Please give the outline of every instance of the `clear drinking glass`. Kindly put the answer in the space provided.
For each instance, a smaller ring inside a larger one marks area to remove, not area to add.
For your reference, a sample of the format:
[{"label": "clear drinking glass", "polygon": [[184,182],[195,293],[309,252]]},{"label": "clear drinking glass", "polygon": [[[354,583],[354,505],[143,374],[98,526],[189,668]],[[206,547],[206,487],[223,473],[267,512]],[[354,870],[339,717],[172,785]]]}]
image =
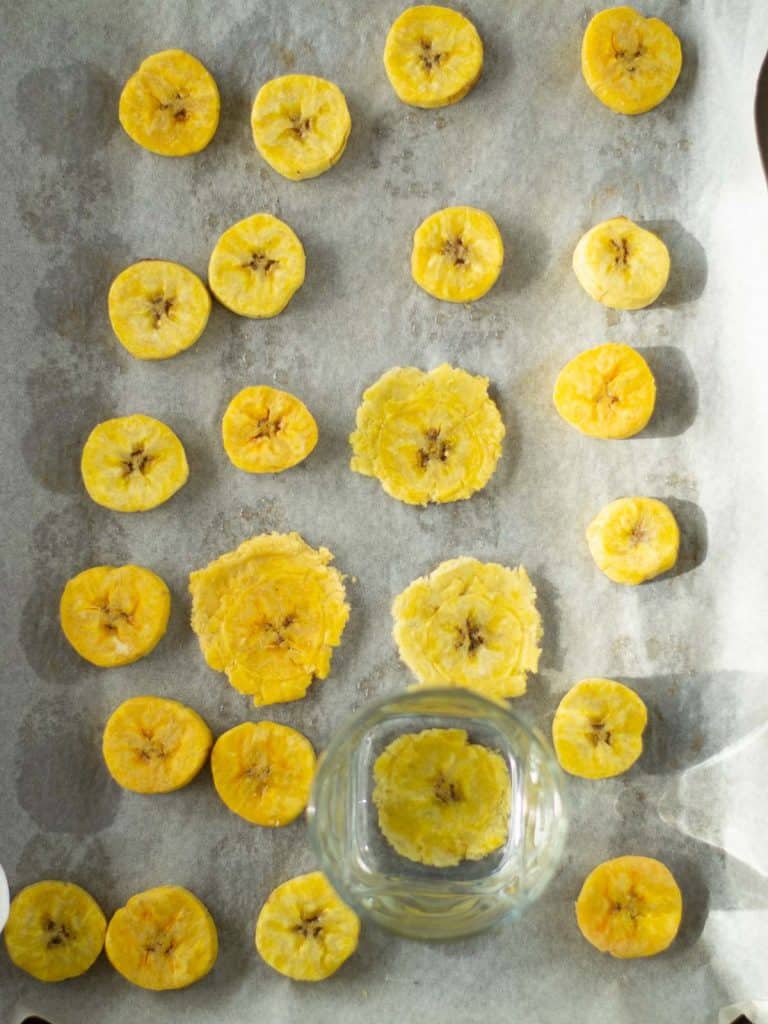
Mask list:
[{"label": "clear drinking glass", "polygon": [[[562,773],[545,738],[506,707],[460,688],[419,688],[372,702],[342,725],[320,760],[307,813],[311,843],[322,868],[343,899],[366,917],[392,931],[419,939],[445,939],[478,932],[508,916],[519,916],[543,891],[560,862],[566,830]],[[382,836],[372,799],[374,762],[385,746],[399,735],[431,728],[462,728],[470,739],[502,754],[510,772],[512,796],[507,843],[480,861],[464,861],[456,867],[435,868],[401,857]]]}]

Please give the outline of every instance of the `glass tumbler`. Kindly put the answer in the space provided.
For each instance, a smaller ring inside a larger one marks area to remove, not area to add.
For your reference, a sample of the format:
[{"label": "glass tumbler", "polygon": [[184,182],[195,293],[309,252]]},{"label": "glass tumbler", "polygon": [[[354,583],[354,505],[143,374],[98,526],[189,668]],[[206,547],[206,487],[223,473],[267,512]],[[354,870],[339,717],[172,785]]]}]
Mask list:
[{"label": "glass tumbler", "polygon": [[[560,863],[567,828],[562,774],[546,739],[509,708],[469,691],[451,687],[415,689],[373,701],[343,724],[320,759],[307,812],[311,844],[323,870],[342,898],[363,916],[396,933],[419,939],[444,939],[476,933],[508,917],[518,917],[541,894]],[[399,735],[435,728],[465,729],[469,740],[500,753],[508,768],[512,788],[507,840],[501,848],[476,861],[465,860],[455,867],[436,868],[400,856],[382,835],[373,799],[373,766],[381,751]]]}]

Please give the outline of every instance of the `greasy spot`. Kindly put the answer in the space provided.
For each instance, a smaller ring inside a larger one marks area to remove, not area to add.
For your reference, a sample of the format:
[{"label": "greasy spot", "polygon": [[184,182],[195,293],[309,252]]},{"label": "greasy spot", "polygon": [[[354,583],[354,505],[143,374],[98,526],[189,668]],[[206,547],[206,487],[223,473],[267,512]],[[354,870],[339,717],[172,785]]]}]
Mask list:
[{"label": "greasy spot", "polygon": [[94,739],[93,724],[89,716],[79,711],[69,697],[51,701],[42,701],[31,706],[19,729],[15,778],[16,796],[20,805],[44,834],[65,833],[81,836],[92,835],[108,827],[118,812],[123,792],[104,768],[100,750]]}]

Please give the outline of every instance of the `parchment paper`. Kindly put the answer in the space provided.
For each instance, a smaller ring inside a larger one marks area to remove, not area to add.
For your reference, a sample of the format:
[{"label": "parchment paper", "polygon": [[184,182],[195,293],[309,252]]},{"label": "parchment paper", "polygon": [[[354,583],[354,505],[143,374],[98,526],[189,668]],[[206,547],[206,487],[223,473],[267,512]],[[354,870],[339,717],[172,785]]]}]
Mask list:
[{"label": "parchment paper", "polygon": [[[722,1006],[768,997],[768,890],[765,876],[720,848],[682,834],[656,807],[684,771],[757,729],[768,718],[765,525],[768,490],[765,315],[768,203],[753,136],[751,106],[758,66],[768,44],[768,8],[757,0],[651,1],[644,9],[668,19],[682,38],[686,63],[674,94],[658,110],[633,120],[612,115],[591,96],[579,75],[579,40],[593,9],[576,0],[477,0],[465,5],[487,44],[480,84],[456,107],[424,113],[398,103],[380,60],[386,33],[403,0],[197,3],[33,0],[2,6],[3,243],[2,248],[2,691],[0,767],[0,857],[13,890],[46,876],[85,884],[109,914],[135,891],[170,881],[190,887],[208,904],[220,928],[221,952],[213,974],[186,992],[153,994],[133,989],[102,958],[87,976],[47,987],[18,972],[0,951],[0,1020],[14,1024],[35,1011],[59,1024],[277,1021],[350,1022],[716,1022]],[[652,712],[645,755],[622,779],[570,785],[573,825],[563,868],[539,904],[520,923],[453,945],[417,944],[365,927],[359,952],[333,979],[317,987],[291,983],[262,964],[251,943],[257,910],[275,883],[314,866],[303,822],[279,831],[255,828],[230,814],[215,795],[207,769],[188,789],[150,799],[119,791],[100,762],[100,734],[109,711],[131,694],[154,693],[186,700],[219,732],[245,719],[271,718],[302,729],[320,750],[346,714],[369,698],[410,683],[390,638],[389,602],[412,578],[461,553],[527,566],[539,591],[546,635],[540,672],[516,706],[547,731],[562,692],[587,674],[617,677],[639,690]],[[328,680],[314,685],[305,701],[258,711],[206,667],[188,623],[187,573],[256,532],[291,529],[331,549],[350,580],[351,619]],[[400,504],[348,468],[348,436],[362,389],[393,364],[432,367],[444,359],[490,377],[509,433],[492,483],[468,502],[420,510]],[[307,283],[278,319],[254,323],[215,307],[203,339],[183,356],[156,365],[132,360],[111,334],[106,314],[107,284],[128,263],[148,255],[178,260],[204,276],[212,245],[225,226],[260,209],[283,217],[305,242]],[[131,561],[150,566],[168,581],[175,598],[169,632],[152,656],[124,669],[92,669],[68,648],[57,625],[57,601],[66,578],[93,564]],[[683,888],[686,916],[672,950],[650,961],[619,962],[597,954],[577,932],[572,905],[584,877],[600,860],[627,852],[658,856],[671,867]],[[115,114],[121,85],[146,54],[175,45],[200,56],[219,82],[223,100],[221,128],[205,153],[181,160],[162,159],[138,148],[122,133]],[[263,164],[250,141],[249,104],[262,81],[293,69],[336,80],[348,98],[354,124],[347,151],[332,172],[306,183],[286,182]],[[139,411],[160,417],[183,438],[192,468],[189,483],[171,502],[145,515],[121,515],[96,507],[83,492],[76,467],[84,437],[99,419]],[[658,378],[658,412],[642,436],[622,443],[585,439],[558,419],[550,399],[555,373],[576,352],[609,339],[640,347]],[[436,302],[417,288],[408,274],[412,231],[435,208],[471,203],[490,211],[501,227],[508,257],[498,285],[469,308]],[[661,300],[645,312],[609,313],[582,293],[569,266],[574,244],[586,227],[619,213],[656,227],[672,251],[672,279]],[[300,394],[320,423],[320,443],[307,463],[276,478],[254,478],[231,467],[218,440],[221,413],[237,389],[261,381]],[[668,499],[684,530],[680,571],[647,587],[619,588],[597,572],[585,547],[584,527],[606,501],[633,492]],[[738,792],[713,784],[711,798],[725,835],[744,809]]]}]

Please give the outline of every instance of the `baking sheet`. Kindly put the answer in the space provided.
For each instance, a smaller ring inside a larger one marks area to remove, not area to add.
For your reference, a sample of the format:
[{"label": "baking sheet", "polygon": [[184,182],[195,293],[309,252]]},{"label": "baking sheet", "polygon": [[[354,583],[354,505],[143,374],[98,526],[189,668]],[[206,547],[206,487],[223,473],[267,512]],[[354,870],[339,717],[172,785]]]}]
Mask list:
[{"label": "baking sheet", "polygon": [[[2,695],[0,765],[0,857],[13,890],[42,877],[66,877],[85,885],[109,913],[135,891],[167,881],[189,886],[208,904],[220,929],[221,953],[213,973],[189,991],[157,995],[133,989],[102,960],[85,977],[47,987],[14,970],[0,951],[0,1020],[16,1024],[27,1013],[40,1012],[59,1024],[190,1021],[365,1021],[714,1022],[724,1005],[767,996],[768,891],[764,872],[723,849],[742,828],[745,800],[717,774],[695,830],[716,845],[683,834],[675,825],[687,770],[757,729],[768,717],[764,519],[768,500],[765,314],[768,204],[752,133],[751,104],[757,71],[768,42],[768,8],[756,0],[651,1],[645,11],[667,18],[682,38],[686,62],[678,86],[664,106],[638,120],[615,117],[592,98],[579,76],[579,39],[594,9],[572,0],[544,7],[533,0],[477,0],[465,5],[487,44],[483,79],[460,105],[428,113],[398,103],[380,65],[384,38],[402,0],[185,3],[32,0],[2,5],[3,363]],[[516,706],[546,730],[562,692],[584,675],[612,675],[637,688],[652,711],[646,755],[623,779],[570,786],[573,824],[566,859],[550,889],[523,921],[476,938],[443,945],[406,942],[367,926],[357,955],[328,983],[303,987],[273,973],[251,948],[255,914],[274,884],[314,866],[303,824],[263,831],[232,816],[216,797],[207,770],[186,790],[149,799],[118,790],[100,763],[99,735],[110,710],[129,695],[150,692],[186,700],[219,732],[245,719],[270,718],[302,729],[320,749],[351,708],[410,682],[390,639],[389,603],[413,577],[460,553],[527,566],[538,589],[546,633],[540,672]],[[257,710],[205,666],[188,619],[187,573],[258,531],[291,529],[332,549],[349,582],[352,616],[330,674],[303,702]],[[399,504],[347,467],[349,433],[362,389],[393,364],[435,366],[444,359],[490,377],[508,429],[504,455],[490,484],[468,502],[421,510]],[[107,284],[125,264],[147,255],[179,260],[204,276],[210,250],[224,227],[259,209],[277,213],[297,231],[307,251],[307,282],[280,317],[259,324],[217,308],[196,347],[164,364],[134,362],[113,338],[106,316]],[[104,673],[79,660],[60,636],[55,611],[64,580],[91,564],[130,561],[151,566],[170,583],[174,601],[169,633],[151,657]],[[585,874],[601,859],[627,852],[658,856],[671,866],[684,891],[685,917],[674,948],[650,962],[621,963],[599,955],[577,934],[572,905]],[[120,130],[115,111],[121,85],[146,54],[171,45],[190,49],[211,69],[222,91],[222,121],[209,149],[185,160],[163,160],[136,147]],[[274,174],[254,152],[247,120],[252,97],[264,79],[295,69],[336,80],[348,97],[354,128],[342,162],[317,180],[294,184]],[[190,482],[171,502],[145,515],[119,516],[89,502],[77,477],[79,447],[98,419],[136,411],[158,416],[177,430],[190,455]],[[609,339],[642,349],[659,380],[658,410],[650,427],[637,439],[607,444],[583,438],[558,419],[549,399],[556,371],[577,351]],[[410,235],[428,212],[457,202],[487,208],[502,228],[508,257],[496,288],[471,308],[437,303],[411,283]],[[615,314],[586,298],[569,268],[573,245],[587,226],[619,212],[656,227],[671,249],[673,274],[662,300],[646,311]],[[301,395],[320,423],[320,444],[307,463],[276,478],[252,478],[230,467],[217,436],[222,410],[240,386],[270,382]],[[619,589],[594,570],[583,529],[604,502],[627,492],[668,498],[684,529],[684,554],[676,575],[640,589]]]}]

